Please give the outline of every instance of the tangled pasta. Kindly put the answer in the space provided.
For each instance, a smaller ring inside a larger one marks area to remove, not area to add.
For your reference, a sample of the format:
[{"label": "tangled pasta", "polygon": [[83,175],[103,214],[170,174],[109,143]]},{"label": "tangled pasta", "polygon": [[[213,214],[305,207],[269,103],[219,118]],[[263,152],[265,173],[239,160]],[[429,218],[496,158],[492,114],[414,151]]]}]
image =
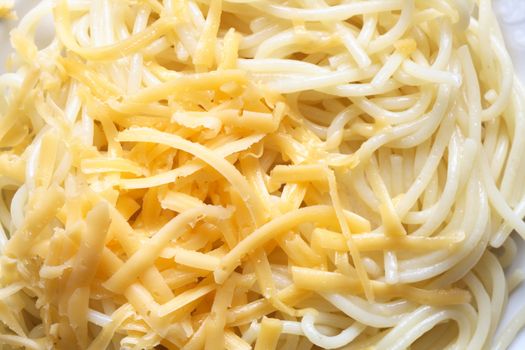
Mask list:
[{"label": "tangled pasta", "polygon": [[[518,274],[507,280],[502,269],[510,264],[517,249],[510,232],[525,236],[525,159],[525,112],[522,86],[516,79],[489,0],[381,0],[359,1],[315,0],[268,1],[220,0],[174,1],[44,0],[27,14],[10,36],[15,53],[10,60],[11,72],[0,75],[0,247],[0,343],[28,349],[336,349],[461,349],[506,348],[525,321],[518,317],[497,339],[494,335],[510,289],[521,281]],[[40,48],[33,39],[40,19],[52,13],[56,34],[51,42]]]}]

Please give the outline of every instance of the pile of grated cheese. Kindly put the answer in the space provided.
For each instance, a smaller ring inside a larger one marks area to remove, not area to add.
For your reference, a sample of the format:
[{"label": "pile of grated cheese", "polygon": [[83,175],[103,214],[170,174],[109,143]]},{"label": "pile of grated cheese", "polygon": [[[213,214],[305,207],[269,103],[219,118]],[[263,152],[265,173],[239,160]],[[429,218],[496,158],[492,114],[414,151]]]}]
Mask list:
[{"label": "pile of grated cheese", "polygon": [[[465,282],[430,283],[440,274],[404,281],[396,271],[415,266],[400,262],[412,259],[426,269],[426,254],[437,253],[456,263],[452,256],[473,248],[467,233],[451,213],[425,234],[411,234],[423,225],[447,180],[447,169],[454,162],[443,157],[444,149],[472,155],[478,147],[459,135],[470,127],[466,122],[444,116],[450,100],[462,82],[458,68],[471,56],[448,43],[456,61],[448,66],[426,67],[424,59],[447,57],[429,31],[438,26],[446,33],[466,19],[462,9],[446,1],[434,1],[428,8],[418,2],[386,0],[341,4],[333,11],[323,2],[293,1],[295,8],[259,1],[175,1],[45,0],[33,9],[10,35],[16,53],[10,60],[11,72],[0,76],[0,190],[0,344],[29,349],[238,349],[310,349],[315,345],[334,349],[355,340],[356,346],[369,346],[380,340],[395,323],[371,325],[348,316],[338,293],[357,298],[356,304],[372,314],[385,305],[401,304],[395,313],[409,314],[421,305],[435,310],[473,303]],[[57,36],[42,48],[33,41],[40,19],[52,13]],[[402,198],[416,182],[427,184],[412,203]],[[418,179],[427,155],[435,164],[435,175]],[[466,168],[462,168],[457,186],[468,186]],[[492,90],[490,101],[498,101],[496,90]]]}]

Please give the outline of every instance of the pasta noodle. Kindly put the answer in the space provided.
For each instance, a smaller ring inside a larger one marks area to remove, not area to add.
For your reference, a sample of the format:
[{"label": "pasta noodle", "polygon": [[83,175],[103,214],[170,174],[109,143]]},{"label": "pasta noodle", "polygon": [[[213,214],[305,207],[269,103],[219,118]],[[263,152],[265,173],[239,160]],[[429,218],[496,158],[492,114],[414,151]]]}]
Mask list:
[{"label": "pasta noodle", "polygon": [[[521,271],[506,277],[504,269],[511,264],[518,250],[514,238],[525,237],[525,157],[525,93],[512,68],[489,0],[355,0],[256,0],[155,0],[133,1],[87,0],[44,0],[34,7],[11,33],[12,56],[0,84],[0,349],[226,349],[230,350],[315,349],[505,349],[525,324],[523,312],[500,334],[497,329],[510,292],[524,279]],[[41,19],[52,14],[55,36],[46,46],[34,39]],[[0,18],[14,18],[11,1],[0,1]]]}]

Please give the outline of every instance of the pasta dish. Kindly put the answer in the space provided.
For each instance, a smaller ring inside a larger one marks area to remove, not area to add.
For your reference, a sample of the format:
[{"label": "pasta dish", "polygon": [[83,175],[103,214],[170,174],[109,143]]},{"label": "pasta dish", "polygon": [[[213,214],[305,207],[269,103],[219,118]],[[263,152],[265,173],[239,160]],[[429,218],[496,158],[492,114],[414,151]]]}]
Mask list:
[{"label": "pasta dish", "polygon": [[[525,94],[514,73],[490,0],[253,0],[43,0],[22,18],[10,34],[11,53],[0,86],[0,349],[226,349],[230,350],[315,349],[506,349],[525,322],[525,310],[495,337],[509,294],[523,279],[522,273],[504,274],[517,252],[515,239],[525,236]],[[44,17],[53,17],[54,37],[44,44],[35,39]],[[0,2],[0,17],[15,18],[10,1]]]}]

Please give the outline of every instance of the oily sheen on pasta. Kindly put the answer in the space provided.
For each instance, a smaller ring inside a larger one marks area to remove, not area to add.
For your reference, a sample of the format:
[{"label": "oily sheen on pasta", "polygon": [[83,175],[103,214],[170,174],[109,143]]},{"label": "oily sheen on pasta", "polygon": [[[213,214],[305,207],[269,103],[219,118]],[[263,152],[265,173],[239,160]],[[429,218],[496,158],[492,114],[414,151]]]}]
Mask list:
[{"label": "oily sheen on pasta", "polygon": [[[0,76],[0,344],[2,349],[226,349],[230,350],[315,349],[506,349],[525,321],[523,311],[501,333],[495,334],[510,291],[521,282],[521,274],[504,275],[516,252],[515,238],[525,235],[525,102],[522,87],[516,78],[489,0],[340,0],[247,1],[243,0],[120,0],[43,0],[24,17],[10,34],[13,52],[7,63],[8,72]],[[34,43],[42,18],[52,14],[55,36],[45,45]],[[15,17],[5,4],[3,15]]]}]

